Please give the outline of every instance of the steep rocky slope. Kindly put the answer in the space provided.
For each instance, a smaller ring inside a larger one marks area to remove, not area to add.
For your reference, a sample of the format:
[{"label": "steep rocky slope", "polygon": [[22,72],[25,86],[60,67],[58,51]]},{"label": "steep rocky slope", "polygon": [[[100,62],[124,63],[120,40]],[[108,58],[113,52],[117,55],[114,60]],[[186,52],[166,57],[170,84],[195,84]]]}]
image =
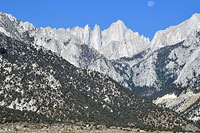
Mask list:
[{"label": "steep rocky slope", "polygon": [[93,32],[87,25],[84,29],[79,27],[76,27],[70,30],[71,29],[66,30],[68,31],[80,39],[86,44],[87,44],[95,49],[105,56],[108,59],[117,59],[121,57],[130,57],[142,51],[148,47],[150,43],[149,39],[139,35],[137,32],[134,32],[126,27],[124,23],[120,20],[117,20],[119,21],[113,23],[109,28],[103,31],[101,31],[99,26],[95,25]]},{"label": "steep rocky slope", "polygon": [[[12,16],[4,13],[0,13],[1,18],[0,22],[1,26],[1,32],[13,38],[29,43],[36,45],[42,46],[60,55],[65,59],[77,67],[94,70],[102,73],[108,75],[123,85],[127,87],[131,87],[132,85],[129,78],[132,72],[129,66],[120,64],[115,61],[110,61],[107,54],[111,54],[112,56],[117,55],[117,56],[112,58],[117,58],[125,56],[131,56],[147,48],[149,43],[148,39],[143,37],[139,37],[138,33],[133,32],[125,26],[123,22],[119,20],[111,25],[109,29],[100,32],[100,27],[96,26],[93,31],[87,26],[83,29],[79,27],[76,27],[72,29],[51,29],[50,27],[42,28],[36,28],[31,24],[27,22],[22,22],[18,20]],[[96,48],[97,43],[101,43],[102,45],[100,49]],[[102,34],[98,39],[97,33]],[[123,48],[124,49],[122,54],[119,54]],[[124,35],[122,37],[118,38],[120,35]],[[127,54],[127,49],[129,51]]]},{"label": "steep rocky slope", "polygon": [[157,68],[155,72],[156,72],[158,77],[156,81],[158,88],[162,88],[160,92],[154,94],[154,98],[156,98],[155,103],[161,106],[166,107],[173,109],[184,116],[185,116],[189,119],[196,121],[200,120],[200,110],[199,101],[200,97],[199,93],[200,91],[199,86],[200,88],[199,79],[200,81],[199,60],[200,54],[199,50],[200,46],[200,32],[193,32],[184,42],[171,46],[163,48],[157,51],[158,58],[155,62],[155,68]]},{"label": "steep rocky slope", "polygon": [[[154,99],[158,98],[159,100],[154,103],[171,108],[178,112],[180,109],[182,114],[195,121],[199,120],[198,94],[199,90],[199,58],[200,18],[200,14],[195,14],[189,19],[179,25],[168,28],[165,30],[157,32],[151,43],[146,37],[141,36],[127,28],[122,21],[118,21],[112,24],[107,30],[101,31],[97,24],[92,31],[88,25],[83,28],[77,27],[70,29],[51,29],[50,27],[44,28],[36,28],[31,24],[27,22],[23,23],[12,16],[4,13],[0,13],[0,31],[6,35],[21,41],[35,45],[42,46],[56,53],[72,64],[80,68],[98,71],[111,77],[122,85],[132,90],[142,96],[150,97]],[[169,101],[172,94],[175,103],[172,106]],[[187,100],[180,100],[183,99],[190,99],[194,93],[195,98],[188,103]],[[174,97],[178,98],[175,101]]]},{"label": "steep rocky slope", "polygon": [[41,45],[48,49],[49,49],[60,54],[66,50],[65,46],[68,44],[86,44],[95,49],[105,56],[108,59],[117,59],[121,57],[130,57],[142,51],[148,47],[150,43],[149,39],[139,35],[137,32],[134,32],[126,27],[124,23],[120,20],[112,24],[107,30],[101,31],[99,26],[97,24],[92,31],[87,24],[84,28],[78,27],[71,29],[62,29],[64,28],[56,29],[51,29],[50,27],[42,28],[36,28],[31,24],[27,22],[23,22],[18,20],[14,17],[8,14],[0,13],[0,31],[11,37],[16,38],[20,40],[32,39],[28,41],[33,41],[34,44]]},{"label": "steep rocky slope", "polygon": [[[1,13],[1,28],[3,33],[19,40],[37,45],[43,46],[48,49],[60,55],[65,59],[77,67],[94,70],[108,75],[123,85],[143,95],[151,95],[155,92],[165,88],[166,84],[163,82],[168,82],[167,84],[173,83],[175,79],[181,84],[186,83],[185,81],[193,69],[186,73],[188,66],[192,62],[188,62],[182,72],[182,68],[185,64],[183,63],[193,58],[197,55],[198,51],[191,56],[190,55],[190,48],[184,50],[187,55],[181,54],[182,53],[176,50],[179,54],[178,61],[178,65],[173,66],[173,62],[169,62],[164,64],[162,60],[168,58],[164,56],[176,47],[175,43],[179,43],[180,41],[189,40],[187,45],[195,43],[194,33],[199,29],[199,22],[200,14],[194,14],[191,18],[179,25],[171,27],[163,31],[159,31],[155,36],[150,46],[148,41],[145,38],[141,40],[138,35],[127,28],[122,21],[118,21],[112,24],[108,30],[100,31],[100,27],[96,25],[93,32],[88,25],[84,28],[76,27],[72,29],[51,29],[50,27],[44,28],[36,28],[31,24],[27,22],[23,23],[10,15]],[[122,49],[137,50],[137,52],[132,52],[130,56]],[[162,53],[163,50],[157,49],[167,45],[167,50]],[[119,55],[111,58],[106,54]],[[172,69],[178,69],[172,75]],[[147,90],[148,94],[142,93]],[[171,68],[162,69],[167,66]],[[135,47],[138,47],[142,50],[139,50]],[[125,53],[120,55],[119,52]],[[172,60],[170,56],[168,60]],[[118,59],[116,60],[108,60],[110,59]],[[198,69],[194,69],[194,71],[198,71]],[[164,73],[165,77],[161,74]],[[110,49],[111,46],[114,49]],[[196,47],[192,48],[195,50]],[[120,49],[114,47],[116,46]],[[170,76],[169,78],[165,76]],[[120,47],[117,46],[119,44]]]},{"label": "steep rocky slope", "polygon": [[172,45],[173,45],[182,41],[186,39],[192,31],[198,29],[196,28],[200,27],[200,14],[196,13],[197,14],[193,14],[192,17],[178,25],[174,26],[172,26],[164,30],[163,30],[156,32],[156,33],[151,43],[152,50],[153,49],[157,49],[165,46]]},{"label": "steep rocky slope", "polygon": [[[131,81],[128,83],[133,83],[132,86],[128,86],[134,91],[144,96],[150,97],[157,100],[153,102],[161,106],[166,107],[173,109],[182,115],[188,118],[197,122],[197,124],[200,119],[199,96],[199,77],[200,73],[199,69],[200,65],[199,61],[200,53],[199,51],[200,47],[200,31],[198,26],[196,25],[183,41],[173,45],[165,46],[161,46],[161,48],[156,50],[152,49],[151,48],[131,58],[121,58],[118,62],[122,64],[128,64],[131,68],[132,72]],[[194,14],[191,20],[187,20],[185,23],[191,22],[193,18],[198,16],[198,14]],[[195,23],[199,23],[199,21]]]},{"label": "steep rocky slope", "polygon": [[1,34],[0,37],[0,63],[1,69],[0,88],[0,105],[6,107],[14,109],[32,111],[38,114],[44,115],[47,117],[53,118],[58,121],[67,122],[78,122],[82,121],[86,122],[92,122],[109,126],[114,125],[119,126],[130,126],[149,129],[182,130],[187,130],[198,129],[180,116],[176,113],[168,109],[159,108],[147,100],[141,98],[133,93],[128,89],[123,87],[109,77],[94,71],[79,69],[72,65],[61,57],[50,51],[44,49],[43,47],[35,46],[18,41]]}]

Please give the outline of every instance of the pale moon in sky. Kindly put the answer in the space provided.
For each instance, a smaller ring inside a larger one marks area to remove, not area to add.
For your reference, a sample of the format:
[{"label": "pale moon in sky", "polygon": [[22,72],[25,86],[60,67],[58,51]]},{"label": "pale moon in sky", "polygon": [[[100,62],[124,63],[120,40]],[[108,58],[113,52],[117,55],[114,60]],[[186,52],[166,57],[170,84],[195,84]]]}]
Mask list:
[{"label": "pale moon in sky", "polygon": [[155,2],[153,1],[148,1],[148,5],[147,3],[148,7],[153,7],[155,4]]}]

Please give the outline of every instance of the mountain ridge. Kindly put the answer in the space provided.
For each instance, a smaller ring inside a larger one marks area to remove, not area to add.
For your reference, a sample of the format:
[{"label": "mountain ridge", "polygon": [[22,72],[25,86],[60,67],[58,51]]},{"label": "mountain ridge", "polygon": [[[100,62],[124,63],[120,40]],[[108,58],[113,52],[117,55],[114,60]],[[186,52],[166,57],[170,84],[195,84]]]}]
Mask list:
[{"label": "mountain ridge", "polygon": [[137,127],[143,129],[147,129],[154,130],[158,129],[169,130],[175,130],[179,131],[184,130],[196,130],[197,128],[183,117],[179,117],[178,114],[168,109],[159,108],[148,100],[142,98],[134,94],[127,88],[122,87],[121,85],[109,77],[98,72],[78,68],[74,66],[61,57],[51,51],[39,46],[35,46],[31,44],[26,44],[17,40],[15,40],[0,33],[0,48],[3,49],[0,54],[1,76],[0,80],[1,84],[0,97],[0,102],[1,106],[15,109],[33,111],[38,114],[44,115],[48,118],[51,117],[58,121],[65,122],[78,122],[82,121],[87,123],[92,122],[109,126],[115,125],[120,126],[120,125]]},{"label": "mountain ridge", "polygon": [[[190,33],[191,31],[200,26],[199,22],[200,18],[200,14],[199,13],[195,13],[190,18],[178,25],[174,26],[172,26],[163,30],[157,31],[151,41],[147,38],[142,35],[140,36],[138,32],[134,32],[130,29],[128,29],[122,20],[118,20],[110,25],[110,27],[101,31],[99,26],[96,24],[93,30],[87,25],[83,28],[77,26],[71,29],[69,28],[65,29],[61,28],[57,29],[54,28],[53,30],[64,30],[68,32],[76,38],[80,44],[87,44],[92,47],[94,48],[106,57],[106,58],[111,59],[118,59],[122,57],[131,57],[149,48],[150,47],[155,50],[164,46],[168,45],[172,45],[182,41],[186,39],[186,38]],[[34,29],[35,27],[30,23],[28,22],[24,22],[19,21],[21,26],[18,29],[18,31],[23,32],[25,31]],[[9,14],[3,13],[1,12],[2,15],[7,16],[10,20],[11,21],[17,21],[16,18]],[[1,28],[1,32],[4,32],[7,36],[10,33]],[[182,29],[188,32],[182,33],[181,29]],[[103,36],[110,36],[108,40]],[[159,37],[163,37],[164,34],[165,38],[161,38]],[[173,34],[172,31],[176,33]],[[132,37],[134,41],[131,40]],[[40,28],[36,28],[37,29],[42,29]],[[17,37],[17,35],[13,36]],[[47,28],[42,28],[45,29]]]},{"label": "mountain ridge", "polygon": [[[44,28],[35,28],[30,24],[25,24],[15,19],[4,18],[4,21],[0,20],[1,28],[7,35],[9,34],[14,38],[33,45],[38,45],[54,52],[58,55],[61,56],[72,64],[80,68],[93,70],[107,75],[111,77],[122,85],[142,96],[149,97],[154,97],[154,100],[161,98],[164,99],[173,93],[176,97],[174,106],[169,106],[169,103],[164,100],[157,100],[160,102],[154,102],[157,104],[164,107],[169,107],[175,110],[186,109],[181,113],[190,114],[185,116],[189,119],[200,119],[199,114],[199,102],[198,98],[188,104],[176,104],[182,100],[186,102],[190,97],[190,96],[184,99],[182,97],[187,96],[188,92],[195,95],[199,92],[199,67],[200,32],[199,23],[200,14],[194,14],[191,18],[177,26],[171,27],[166,30],[158,32],[156,39],[154,39],[148,47],[141,47],[145,49],[137,54],[129,55],[131,56],[119,57],[123,54],[125,55],[129,53],[127,49],[134,49],[133,47],[129,47],[129,45],[136,47],[132,41],[136,41],[140,42],[137,44],[143,43],[145,39],[141,42],[137,40],[140,36],[131,31],[120,21],[113,24],[109,30],[101,31],[98,25],[95,26],[95,30],[91,30],[87,24],[84,29],[76,26],[73,30],[67,29],[51,29],[50,27]],[[109,54],[117,58],[113,60]],[[102,53],[101,48],[104,47],[106,48]],[[117,46],[126,46],[124,49]],[[129,41],[128,45],[123,43]],[[154,41],[156,44],[152,45]],[[107,53],[105,56],[104,52]],[[2,17],[6,15],[1,15]]]},{"label": "mountain ridge", "polygon": [[186,39],[189,34],[194,30],[199,29],[200,25],[200,14],[198,13],[194,13],[190,18],[183,22],[175,26],[169,26],[171,27],[164,29],[166,30],[161,30],[155,33],[155,34],[152,40],[151,45],[152,48],[155,49],[163,47],[167,45],[173,45],[182,41]]}]

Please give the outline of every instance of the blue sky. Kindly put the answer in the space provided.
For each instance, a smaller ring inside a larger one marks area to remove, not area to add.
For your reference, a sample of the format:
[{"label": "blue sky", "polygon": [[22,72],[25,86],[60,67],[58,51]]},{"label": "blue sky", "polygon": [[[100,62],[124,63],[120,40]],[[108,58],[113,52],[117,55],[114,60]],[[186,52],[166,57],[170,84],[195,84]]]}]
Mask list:
[{"label": "blue sky", "polygon": [[28,21],[32,23],[37,27],[44,27],[49,26],[53,28],[71,28],[77,26],[83,27],[88,23],[92,29],[96,23],[100,26],[102,30],[108,28],[111,24],[119,19],[123,21],[126,25],[126,26],[134,31],[139,32],[139,34],[152,38],[156,31],[164,29],[170,26],[179,24],[189,18],[195,13],[200,13],[200,0],[152,0],[154,2],[150,2],[151,7],[147,6],[150,0],[1,0],[0,5],[0,12],[3,12],[11,14],[16,17],[20,20],[24,21]]}]

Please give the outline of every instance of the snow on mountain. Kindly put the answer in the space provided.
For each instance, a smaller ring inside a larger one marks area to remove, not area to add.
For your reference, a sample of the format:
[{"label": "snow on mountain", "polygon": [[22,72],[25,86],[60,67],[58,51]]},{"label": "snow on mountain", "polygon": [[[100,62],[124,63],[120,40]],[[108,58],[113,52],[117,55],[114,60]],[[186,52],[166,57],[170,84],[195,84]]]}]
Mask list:
[{"label": "snow on mountain", "polygon": [[163,30],[156,32],[156,33],[151,43],[151,45],[152,49],[156,49],[169,45],[173,45],[182,41],[185,40],[192,31],[198,29],[196,28],[200,27],[200,14],[195,13],[191,18],[176,26],[172,26],[164,30]]}]

